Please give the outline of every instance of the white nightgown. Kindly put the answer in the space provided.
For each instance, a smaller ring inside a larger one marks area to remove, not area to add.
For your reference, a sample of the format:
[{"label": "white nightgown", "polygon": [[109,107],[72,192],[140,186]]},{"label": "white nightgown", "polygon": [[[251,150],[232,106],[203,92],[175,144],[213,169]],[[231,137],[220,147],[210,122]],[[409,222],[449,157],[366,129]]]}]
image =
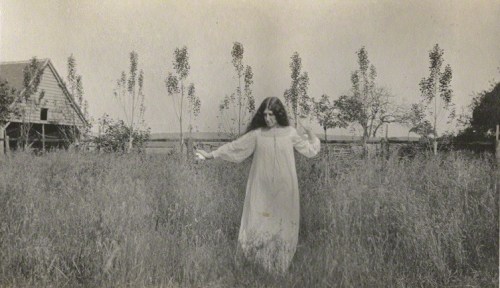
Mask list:
[{"label": "white nightgown", "polygon": [[270,272],[284,273],[288,268],[295,253],[298,239],[300,211],[298,183],[295,164],[294,149],[307,157],[314,157],[320,151],[320,140],[316,137],[310,141],[306,138],[299,136],[295,128],[291,126],[267,129],[257,129],[249,132],[233,142],[225,144],[213,152],[214,158],[219,158],[233,162],[240,162],[253,154],[253,160],[246,188],[246,193],[238,240],[246,258],[250,259],[260,264]]}]

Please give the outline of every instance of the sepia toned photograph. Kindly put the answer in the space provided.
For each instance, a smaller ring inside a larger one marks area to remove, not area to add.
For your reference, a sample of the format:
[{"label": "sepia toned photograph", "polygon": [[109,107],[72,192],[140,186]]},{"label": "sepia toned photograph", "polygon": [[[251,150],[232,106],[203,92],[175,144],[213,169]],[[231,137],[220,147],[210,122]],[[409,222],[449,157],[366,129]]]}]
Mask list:
[{"label": "sepia toned photograph", "polygon": [[0,287],[446,287],[499,287],[500,99],[500,0],[267,0],[76,0],[0,0]]}]

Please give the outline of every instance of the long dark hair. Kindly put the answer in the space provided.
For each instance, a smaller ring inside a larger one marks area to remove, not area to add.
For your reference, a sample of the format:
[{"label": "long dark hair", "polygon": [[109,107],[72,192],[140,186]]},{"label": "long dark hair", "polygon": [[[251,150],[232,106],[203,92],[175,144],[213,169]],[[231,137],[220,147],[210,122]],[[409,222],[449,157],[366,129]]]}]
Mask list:
[{"label": "long dark hair", "polygon": [[277,122],[280,126],[290,126],[289,121],[286,110],[283,104],[279,98],[275,97],[266,97],[263,101],[256,112],[247,128],[246,133],[262,127],[267,127],[264,116],[264,110],[268,109],[273,112],[276,118]]}]

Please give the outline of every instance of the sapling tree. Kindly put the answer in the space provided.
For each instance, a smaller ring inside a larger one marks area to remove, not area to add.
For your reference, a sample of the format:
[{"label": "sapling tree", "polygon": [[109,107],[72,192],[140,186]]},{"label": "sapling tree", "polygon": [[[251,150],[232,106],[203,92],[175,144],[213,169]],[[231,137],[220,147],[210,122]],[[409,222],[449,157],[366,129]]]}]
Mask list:
[{"label": "sapling tree", "polygon": [[[244,48],[242,44],[234,41],[231,53],[232,59],[232,63],[235,69],[237,78],[237,86],[234,92],[229,95],[226,95],[219,106],[219,130],[222,130],[233,137],[239,136],[245,128],[249,120],[249,116],[255,112],[255,101],[252,93],[253,75],[251,66],[244,66],[243,62]],[[242,90],[242,77],[244,86]]]},{"label": "sapling tree", "polygon": [[302,66],[301,59],[298,53],[296,51],[292,56],[289,66],[291,70],[291,83],[290,88],[286,89],[284,93],[285,102],[287,107],[291,113],[291,117],[294,123],[295,127],[297,127],[298,119],[304,116],[308,116],[311,111],[312,101],[308,94],[309,77],[307,72],[301,73]]},{"label": "sapling tree", "polygon": [[78,105],[82,112],[85,119],[88,119],[88,101],[84,97],[84,93],[82,77],[81,75],[77,74],[77,66],[75,58],[72,53],[67,60],[67,65],[68,73],[67,77],[68,87],[69,91],[75,100],[76,104]]},{"label": "sapling tree", "polygon": [[183,132],[184,128],[183,123],[184,111],[187,109],[191,120],[191,115],[198,116],[201,103],[195,92],[195,87],[193,83],[189,84],[187,93],[188,107],[184,107],[184,103],[186,92],[186,87],[185,82],[189,74],[190,67],[189,62],[189,54],[186,46],[175,49],[174,56],[173,67],[175,71],[175,74],[169,72],[165,82],[168,94],[172,99],[175,113],[179,122],[180,144],[180,151],[182,152],[184,148],[184,139]]},{"label": "sapling tree", "polygon": [[430,72],[429,76],[422,79],[419,84],[422,98],[422,106],[425,109],[427,117],[432,119],[433,133],[434,138],[433,145],[434,154],[437,154],[438,122],[438,118],[439,118],[446,114],[449,121],[453,120],[455,116],[455,110],[452,101],[453,92],[451,88],[452,72],[451,66],[448,63],[443,69],[444,59],[444,50],[440,48],[438,44],[435,44],[433,48],[429,53],[430,66],[429,68]]},{"label": "sapling tree", "polygon": [[123,70],[120,78],[117,80],[114,92],[115,97],[121,105],[126,119],[126,124],[130,132],[128,135],[128,142],[125,150],[128,154],[132,150],[134,141],[133,136],[138,129],[144,129],[144,112],[145,112],[143,87],[144,85],[144,74],[142,69],[138,72],[138,55],[134,50],[129,55],[130,63],[128,76]]},{"label": "sapling tree", "polygon": [[[67,60],[67,68],[68,72],[66,80],[67,80],[67,87],[75,103],[83,114],[84,119],[87,121],[89,120],[88,109],[88,103],[86,99],[84,99],[84,93],[82,77],[81,75],[77,74],[77,66],[75,57],[71,54]],[[80,127],[81,131],[78,131],[76,127],[78,116],[74,110],[72,109],[63,112],[69,113],[71,118],[73,121],[72,132],[71,139],[76,139],[83,135],[84,138],[87,137],[90,131],[90,125],[87,125],[87,123],[83,123],[84,126]],[[70,106],[69,103],[66,107]]]},{"label": "sapling tree", "polygon": [[31,146],[30,139],[31,129],[33,125],[31,116],[31,112],[39,107],[44,101],[45,91],[43,90],[39,92],[38,90],[41,80],[44,64],[35,57],[33,57],[23,70],[23,90],[21,93],[19,101],[21,106],[21,118],[20,135],[18,143],[24,150]]}]

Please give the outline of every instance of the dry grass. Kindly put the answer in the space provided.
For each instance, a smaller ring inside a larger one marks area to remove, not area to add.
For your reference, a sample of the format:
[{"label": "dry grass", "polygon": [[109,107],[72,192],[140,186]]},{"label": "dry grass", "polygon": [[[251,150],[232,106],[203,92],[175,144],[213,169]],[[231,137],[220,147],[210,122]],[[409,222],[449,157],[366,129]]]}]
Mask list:
[{"label": "dry grass", "polygon": [[288,275],[276,278],[249,264],[235,265],[234,254],[250,160],[238,165],[220,161],[197,163],[182,162],[174,156],[78,154],[60,152],[38,157],[18,153],[0,163],[0,287],[328,287],[498,287],[498,195],[495,189],[493,166],[489,157],[472,157],[458,153],[443,155],[438,158],[421,156],[411,160],[349,159],[331,161],[330,174],[325,174],[326,163],[298,158],[297,163],[301,193],[301,229],[298,249]]}]

